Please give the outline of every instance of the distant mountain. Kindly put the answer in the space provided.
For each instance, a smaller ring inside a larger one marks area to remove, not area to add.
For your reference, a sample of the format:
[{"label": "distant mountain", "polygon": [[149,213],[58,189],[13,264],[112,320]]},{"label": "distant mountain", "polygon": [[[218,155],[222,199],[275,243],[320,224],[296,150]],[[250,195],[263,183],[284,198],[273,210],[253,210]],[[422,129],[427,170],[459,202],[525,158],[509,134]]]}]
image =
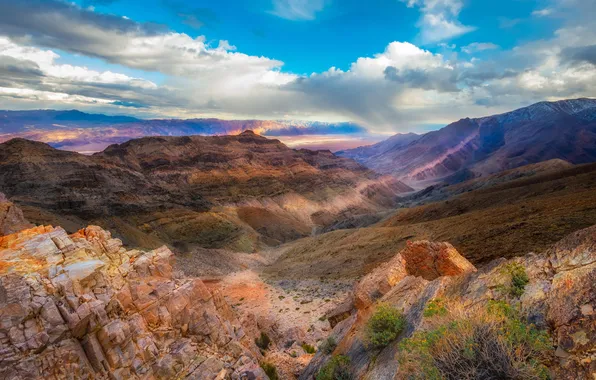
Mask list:
[{"label": "distant mountain", "polygon": [[126,116],[110,116],[99,114],[90,114],[74,110],[65,111],[47,110],[35,110],[33,111],[0,111],[0,142],[15,138],[23,138],[47,143],[56,148],[82,152],[98,152],[111,144],[124,142],[134,138],[151,136],[226,135],[239,133],[250,130],[262,135],[279,137],[286,136],[321,135],[365,135],[369,132],[362,126],[350,122],[334,123],[303,121],[232,120],[210,119],[160,119],[144,120]]},{"label": "distant mountain", "polygon": [[453,182],[481,176],[551,159],[560,159],[576,164],[596,161],[596,100],[583,98],[553,102],[542,102],[507,113],[475,119],[462,119],[443,128],[417,137],[408,135],[397,135],[385,141],[372,146],[337,152],[342,156],[351,158],[380,173],[395,175],[405,182],[417,187],[421,187],[447,179]]},{"label": "distant mountain", "polygon": [[128,243],[151,248],[167,243],[212,248],[227,248],[251,252],[261,244],[272,245],[310,235],[315,228],[334,224],[339,215],[343,217],[387,210],[393,206],[396,195],[413,190],[392,177],[384,178],[350,159],[339,157],[327,151],[293,150],[277,140],[269,139],[247,131],[237,135],[219,136],[147,137],[110,146],[102,152],[90,156],[56,149],[44,143],[15,138],[0,145],[0,190],[13,202],[22,208],[26,218],[33,223],[61,225],[72,232],[88,224],[97,224],[113,230]]},{"label": "distant mountain", "polygon": [[[351,158],[359,162],[364,163],[371,157],[380,157],[385,154],[392,151],[397,150],[406,146],[420,137],[420,135],[413,133],[409,133],[405,134],[397,134],[387,139],[375,144],[337,152],[335,153],[344,157]],[[382,166],[379,163],[378,166]]]}]

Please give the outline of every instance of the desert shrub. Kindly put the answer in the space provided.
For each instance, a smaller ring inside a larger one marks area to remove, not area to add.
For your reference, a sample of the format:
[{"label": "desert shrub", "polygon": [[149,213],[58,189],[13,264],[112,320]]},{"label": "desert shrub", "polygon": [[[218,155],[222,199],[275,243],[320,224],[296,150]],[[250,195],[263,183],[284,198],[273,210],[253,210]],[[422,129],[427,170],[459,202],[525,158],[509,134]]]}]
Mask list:
[{"label": "desert shrub", "polygon": [[269,337],[266,333],[262,332],[261,331],[260,337],[255,339],[255,343],[257,346],[258,347],[263,350],[267,350],[271,342],[270,338]]},{"label": "desert shrub", "polygon": [[316,380],[352,380],[353,378],[350,368],[350,360],[348,357],[341,355],[335,356],[328,362],[322,368],[316,376]]},{"label": "desert shrub", "polygon": [[313,346],[306,343],[305,343],[301,346],[305,352],[309,354],[313,354],[317,351],[316,350]]},{"label": "desert shrub", "polygon": [[277,372],[277,368],[273,364],[266,362],[262,362],[260,365],[263,370],[269,378],[271,380],[279,380],[279,377]]},{"label": "desert shrub", "polygon": [[331,336],[330,336],[320,345],[319,350],[326,354],[330,354],[334,351],[337,346],[337,343],[335,339]]},{"label": "desert shrub", "polygon": [[429,330],[416,332],[413,336],[400,342],[398,355],[403,376],[408,379],[452,380],[459,379],[548,379],[548,374],[544,364],[552,347],[549,342],[548,334],[525,322],[516,310],[504,302],[492,302],[486,310],[475,311],[469,315],[450,321]]},{"label": "desert shrub", "polygon": [[423,313],[424,317],[444,316],[448,313],[443,300],[439,298],[435,299],[431,300],[427,305]]},{"label": "desert shrub", "polygon": [[369,320],[367,324],[366,335],[367,341],[373,346],[379,348],[385,347],[390,343],[396,339],[406,326],[406,321],[402,313],[392,306],[385,304],[380,304],[373,315]]},{"label": "desert shrub", "polygon": [[529,283],[529,279],[524,266],[518,263],[511,263],[506,265],[504,269],[506,273],[510,276],[510,284],[507,290],[510,296],[515,297],[519,297],[524,294],[525,286]]}]

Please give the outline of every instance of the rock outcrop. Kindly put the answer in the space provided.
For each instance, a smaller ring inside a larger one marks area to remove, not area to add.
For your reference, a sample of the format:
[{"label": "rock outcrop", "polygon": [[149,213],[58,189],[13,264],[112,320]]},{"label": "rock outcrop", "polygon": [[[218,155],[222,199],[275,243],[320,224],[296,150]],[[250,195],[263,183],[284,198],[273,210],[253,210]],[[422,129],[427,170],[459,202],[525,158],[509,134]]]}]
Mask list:
[{"label": "rock outcrop", "polygon": [[[426,241],[408,242],[405,248],[391,260],[379,266],[355,285],[353,293],[353,304],[356,309],[364,309],[368,307],[391,291],[394,287],[408,276],[419,277],[430,281],[442,276],[455,276],[470,272],[476,271],[475,267],[459,254],[455,248],[449,243],[438,243]],[[345,307],[337,309],[336,314],[345,314]],[[330,315],[331,320],[337,320],[334,315]]]},{"label": "rock outcrop", "polygon": [[24,217],[21,209],[13,203],[8,200],[3,193],[0,193],[0,236],[4,235],[8,235],[33,226]]},{"label": "rock outcrop", "polygon": [[[415,242],[410,244],[390,261],[379,267],[355,285],[353,295],[342,305],[328,315],[334,326],[331,335],[338,344],[333,353],[350,357],[352,373],[359,379],[388,379],[401,378],[398,343],[426,326],[424,311],[431,300],[440,299],[444,302],[469,311],[495,300],[505,300],[518,307],[530,323],[547,330],[552,338],[552,357],[549,369],[554,378],[574,380],[596,378],[596,368],[596,226],[571,234],[541,254],[531,254],[510,260],[498,259],[477,270],[454,250],[451,245],[443,243]],[[397,340],[380,351],[371,350],[365,342],[366,323],[378,303],[388,304],[402,311],[407,321],[407,327]],[[300,378],[305,380],[314,378],[319,370],[331,357],[330,353],[318,352]],[[519,268],[527,277],[527,283],[521,286],[519,295],[511,296],[508,290],[512,282],[511,268]]]},{"label": "rock outcrop", "polygon": [[147,252],[125,249],[120,240],[112,238],[110,233],[96,226],[90,226],[71,235],[58,227],[40,226],[0,238],[0,379],[42,378],[63,379],[166,379],[186,377],[192,379],[267,379],[258,362],[260,354],[254,343],[255,326],[249,321],[241,322],[219,293],[209,291],[200,279],[186,278],[173,272],[170,263],[172,253],[166,246]]}]

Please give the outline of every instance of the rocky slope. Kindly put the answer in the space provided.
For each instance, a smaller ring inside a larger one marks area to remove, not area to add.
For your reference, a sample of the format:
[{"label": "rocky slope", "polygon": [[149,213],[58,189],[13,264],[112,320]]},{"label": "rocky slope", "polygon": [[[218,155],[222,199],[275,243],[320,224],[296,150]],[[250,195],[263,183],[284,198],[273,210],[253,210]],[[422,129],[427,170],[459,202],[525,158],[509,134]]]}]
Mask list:
[{"label": "rocky slope", "polygon": [[[349,360],[349,371],[357,379],[394,379],[409,378],[407,364],[402,359],[409,353],[406,338],[419,336],[423,331],[443,331],[433,329],[442,322],[451,327],[460,314],[469,319],[495,301],[500,305],[510,304],[521,311],[524,319],[549,333],[547,361],[552,378],[563,379],[592,379],[596,372],[595,351],[596,347],[596,226],[570,235],[540,254],[531,254],[511,260],[499,259],[477,270],[448,243],[412,242],[391,260],[373,271],[358,282],[344,304],[327,315],[334,326],[332,334],[337,344],[331,350],[319,351],[300,378],[312,379],[332,356],[345,355]],[[402,310],[406,319],[406,327],[396,341],[381,349],[372,348],[366,340],[366,323],[380,303]],[[518,293],[512,295],[508,290],[512,283],[511,267],[527,276]],[[422,376],[423,362],[413,363],[418,376]]]},{"label": "rocky slope", "polygon": [[21,209],[13,203],[8,201],[4,194],[0,193],[0,236],[8,235],[33,226],[25,219]]},{"label": "rocky slope", "polygon": [[238,251],[252,252],[262,244],[274,245],[308,235],[315,227],[333,224],[338,215],[354,215],[379,212],[391,207],[397,194],[411,189],[393,178],[382,178],[351,160],[338,157],[327,151],[292,150],[277,140],[272,140],[247,132],[234,136],[149,137],[111,146],[101,153],[90,156],[55,149],[46,144],[20,139],[14,139],[0,145],[0,189],[14,202],[22,207],[26,217],[34,223],[62,225],[71,232],[93,223],[109,228],[131,245],[152,248],[165,243],[176,244],[184,251],[193,246],[209,248],[228,248]]},{"label": "rocky slope", "polygon": [[120,241],[98,227],[91,226],[69,235],[61,228],[40,226],[0,238],[0,377],[7,379],[40,378],[74,378],[167,379],[185,377],[196,379],[252,378],[265,379],[265,375],[258,365],[261,355],[254,342],[257,328],[253,321],[240,321],[219,293],[209,291],[200,279],[182,277],[173,272],[170,263],[172,253],[165,247],[147,252],[125,249]]},{"label": "rocky slope", "polygon": [[360,148],[337,153],[346,157],[350,157],[381,173],[395,175],[409,184],[421,187],[455,176],[465,179],[472,178],[550,159],[562,159],[575,164],[592,162],[596,161],[596,152],[593,148],[596,142],[596,99],[573,99],[555,102],[542,102],[504,114],[474,119],[462,119],[443,128],[412,139],[399,135],[392,138],[397,140],[394,144],[389,144],[392,139],[367,148]]},{"label": "rocky slope", "polygon": [[[0,377],[8,379],[41,378],[238,379],[268,379],[261,366],[274,365],[281,379],[313,379],[332,358],[341,355],[349,359],[348,369],[354,379],[406,379],[412,364],[404,361],[403,344],[442,325],[452,326],[460,318],[473,319],[494,302],[510,306],[523,315],[523,321],[547,336],[545,357],[535,358],[546,364],[552,379],[591,379],[596,372],[596,287],[596,226],[573,233],[544,251],[512,259],[498,259],[477,269],[450,244],[425,241],[408,242],[397,255],[368,272],[347,292],[349,279],[338,281],[301,279],[264,282],[257,271],[241,271],[217,280],[203,280],[174,271],[171,262],[174,254],[164,246],[149,252],[126,248],[108,232],[96,226],[90,226],[69,235],[60,227],[41,226],[0,237]],[[388,305],[401,311],[405,317],[405,330],[384,348],[372,348],[367,339],[367,323],[380,305]],[[523,271],[526,280],[514,282],[512,267],[518,274]],[[260,338],[262,333],[267,334],[267,344]],[[415,363],[416,371],[422,371],[421,363]]]},{"label": "rocky slope", "polygon": [[266,270],[270,275],[294,278],[356,278],[367,273],[380,263],[388,260],[410,240],[450,241],[474,265],[481,265],[500,257],[511,258],[532,251],[541,251],[570,233],[596,224],[596,164],[570,166],[564,162],[556,161],[537,164],[450,186],[436,186],[421,193],[401,200],[403,206],[381,221],[365,228],[340,230],[305,238],[289,244],[279,259]]}]

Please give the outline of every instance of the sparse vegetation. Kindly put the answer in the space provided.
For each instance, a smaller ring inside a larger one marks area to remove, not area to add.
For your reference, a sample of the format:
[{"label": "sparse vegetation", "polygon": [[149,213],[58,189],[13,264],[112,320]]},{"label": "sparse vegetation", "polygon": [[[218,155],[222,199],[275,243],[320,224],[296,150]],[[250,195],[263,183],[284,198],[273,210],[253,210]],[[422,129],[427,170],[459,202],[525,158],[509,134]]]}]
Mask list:
[{"label": "sparse vegetation", "polygon": [[445,306],[445,304],[443,300],[439,298],[437,298],[428,302],[428,303],[423,313],[424,317],[429,318],[436,316],[444,316],[447,314],[447,310]]},{"label": "sparse vegetation", "polygon": [[377,348],[381,348],[385,347],[397,338],[406,326],[406,320],[400,311],[390,305],[384,304],[379,304],[374,314],[369,320],[367,324],[366,337],[368,342],[373,346]]},{"label": "sparse vegetation", "polygon": [[529,283],[529,279],[524,266],[518,263],[510,263],[505,266],[504,270],[510,277],[510,284],[507,290],[508,294],[513,297],[519,297],[523,294],[525,290],[525,286]]},{"label": "sparse vegetation", "polygon": [[485,310],[477,310],[459,318],[455,318],[441,325],[425,331],[418,331],[411,338],[405,339],[399,345],[399,358],[402,375],[408,379],[449,379],[548,379],[548,372],[544,365],[551,347],[548,334],[525,322],[517,311],[505,302],[491,302]]},{"label": "sparse vegetation", "polygon": [[309,354],[313,354],[317,351],[316,350],[313,346],[306,343],[303,343],[301,347],[302,347],[305,352]]},{"label": "sparse vegetation", "polygon": [[330,354],[334,351],[337,346],[337,343],[334,337],[330,336],[320,345],[319,350],[326,354]]},{"label": "sparse vegetation", "polygon": [[260,365],[263,370],[269,378],[271,380],[279,380],[279,377],[277,372],[277,368],[273,364],[266,362],[262,362]]},{"label": "sparse vegetation", "polygon": [[322,368],[316,377],[316,380],[352,380],[353,378],[350,368],[350,360],[348,357],[341,355],[335,356],[328,362]]},{"label": "sparse vegetation", "polygon": [[255,339],[255,344],[262,350],[266,350],[268,349],[271,342],[270,338],[269,337],[266,333],[262,332],[261,331],[260,337]]}]

